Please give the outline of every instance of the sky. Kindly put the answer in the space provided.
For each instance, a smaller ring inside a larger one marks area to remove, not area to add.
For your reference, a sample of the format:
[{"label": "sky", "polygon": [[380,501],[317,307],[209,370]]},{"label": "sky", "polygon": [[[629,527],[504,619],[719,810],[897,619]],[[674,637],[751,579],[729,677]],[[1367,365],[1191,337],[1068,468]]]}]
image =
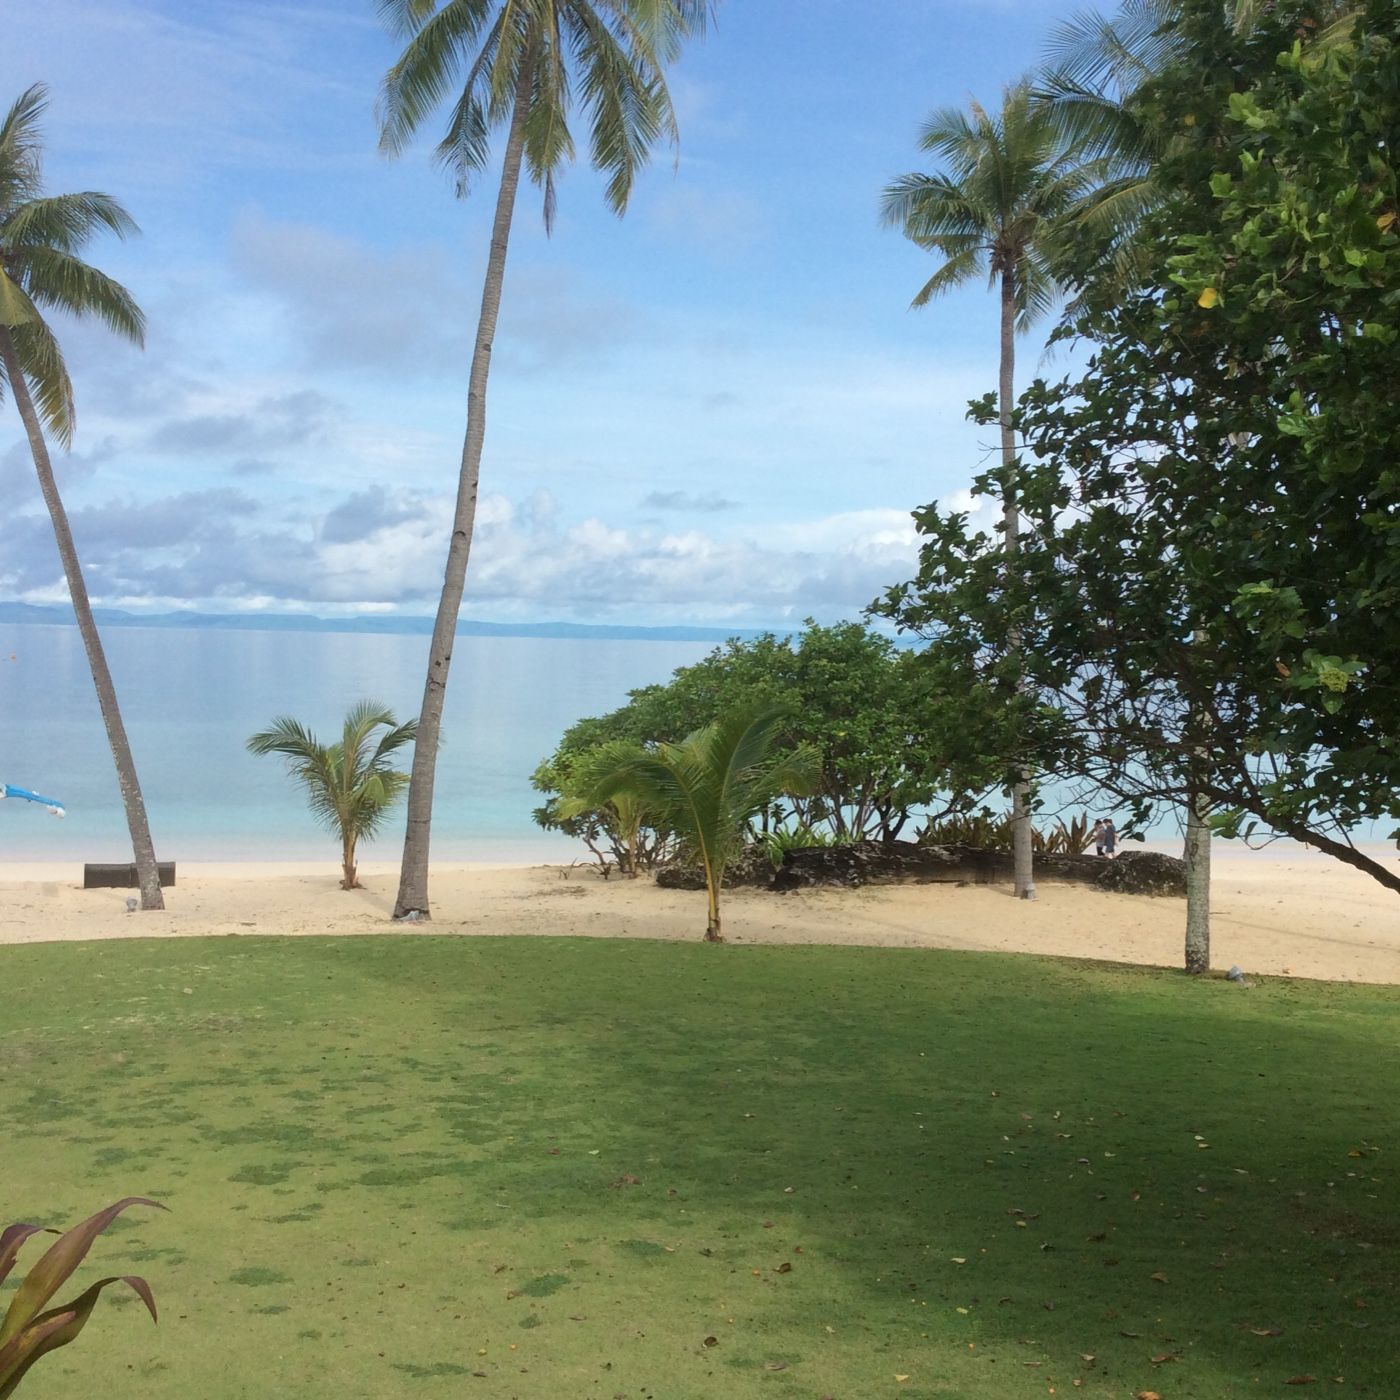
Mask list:
[{"label": "sky", "polygon": [[[992,445],[990,431],[965,422],[966,402],[996,387],[996,302],[979,283],[916,313],[907,304],[937,264],[878,220],[879,192],[895,175],[927,167],[917,128],[938,107],[987,103],[1034,65],[1072,0],[722,0],[712,32],[690,45],[669,76],[682,133],[678,157],[660,150],[619,221],[585,160],[563,173],[553,237],[544,235],[538,190],[521,185],[492,370],[481,500],[463,615],[484,620],[767,626],[854,616],[886,587],[912,576],[918,546],[909,512],[935,499],[961,509]],[[495,170],[463,201],[430,158],[442,117],[397,161],[377,153],[374,95],[398,48],[364,0],[49,0],[7,16],[0,102],[39,80],[50,86],[45,175],[50,193],[99,188],[119,197],[143,229],[137,241],[97,240],[87,256],[131,289],[150,321],[144,352],[89,324],[59,324],[78,398],[75,449],[56,463],[94,602],[136,610],[431,614],[436,606],[456,484]],[[0,596],[39,604],[68,598],[18,416],[0,404]],[[1045,369],[1035,334],[1019,345],[1022,377]]]}]

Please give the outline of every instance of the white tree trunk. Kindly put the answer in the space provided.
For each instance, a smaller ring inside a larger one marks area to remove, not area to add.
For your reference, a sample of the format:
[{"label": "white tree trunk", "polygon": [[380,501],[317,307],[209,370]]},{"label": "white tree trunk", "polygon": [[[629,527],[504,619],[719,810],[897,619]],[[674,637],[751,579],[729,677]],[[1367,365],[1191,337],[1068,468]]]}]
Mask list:
[{"label": "white tree trunk", "polygon": [[1207,973],[1210,967],[1210,931],[1211,831],[1208,819],[1209,803],[1195,792],[1188,795],[1185,852],[1187,896],[1187,914],[1185,940],[1185,970],[1192,974]]}]

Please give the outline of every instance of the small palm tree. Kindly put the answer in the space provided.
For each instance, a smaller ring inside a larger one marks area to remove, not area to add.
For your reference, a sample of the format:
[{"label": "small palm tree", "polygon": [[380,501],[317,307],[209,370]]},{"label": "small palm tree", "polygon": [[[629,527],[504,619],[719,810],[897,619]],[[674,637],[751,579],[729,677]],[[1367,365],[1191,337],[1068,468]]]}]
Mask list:
[{"label": "small palm tree", "polygon": [[106,194],[91,191],[48,197],[42,193],[40,120],[47,104],[45,87],[33,85],[21,95],[0,124],[0,397],[8,385],[27,435],[43,499],[47,507],[114,760],[132,844],[143,910],[164,908],[157,862],[138,776],[64,504],[59,493],[45,437],[45,428],[64,449],[71,444],[75,421],[73,389],[58,342],[43,313],[54,309],[80,318],[97,317],[115,333],[140,346],[143,341],[145,318],[125,288],[76,256],[95,233],[105,230],[123,238],[138,231],[121,204]]},{"label": "small palm tree", "polygon": [[628,759],[610,774],[600,775],[593,796],[603,800],[624,792],[664,815],[664,821],[676,831],[699,862],[705,877],[708,901],[706,941],[723,942],[719,901],[726,867],[743,843],[750,819],[782,795],[807,795],[815,788],[821,770],[816,754],[804,747],[783,754],[775,751],[780,731],[789,718],[782,707],[735,710],[676,743],[663,743]]},{"label": "small palm tree", "polygon": [[356,873],[356,848],[359,841],[372,839],[408,784],[408,775],[391,768],[389,760],[396,751],[417,738],[417,721],[400,724],[390,710],[372,701],[360,701],[346,716],[340,741],[325,746],[297,720],[282,716],[246,742],[251,753],[284,755],[289,774],[303,784],[314,816],[339,837],[342,848],[342,890],[359,888]]},{"label": "small palm tree", "polygon": [[556,172],[575,155],[568,119],[580,108],[588,119],[593,166],[607,175],[606,198],[617,215],[625,211],[636,175],[659,138],[676,139],[677,129],[664,71],[687,37],[704,29],[713,0],[377,0],[380,14],[408,43],[383,83],[380,105],[382,151],[398,155],[451,90],[461,85],[438,155],[464,197],[488,163],[492,132],[505,127],[506,137],[468,388],[468,409],[455,512],[419,720],[423,741],[415,750],[401,876],[394,917],[429,917],[428,868],[437,743],[473,533],[485,428],[487,386],[515,202],[523,164],[543,192],[545,228],[553,227]]}]

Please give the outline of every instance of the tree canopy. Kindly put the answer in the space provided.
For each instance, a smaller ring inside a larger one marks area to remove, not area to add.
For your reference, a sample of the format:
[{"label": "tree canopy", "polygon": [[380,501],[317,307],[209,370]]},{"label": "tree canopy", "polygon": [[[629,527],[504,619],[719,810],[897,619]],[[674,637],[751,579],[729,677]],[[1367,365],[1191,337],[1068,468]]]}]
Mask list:
[{"label": "tree canopy", "polygon": [[[1277,7],[1240,29],[1213,3],[1180,7],[1186,59],[1170,65],[1137,94],[1141,117],[1178,134],[1155,176],[1162,201],[1137,232],[1144,280],[1131,292],[1105,278],[1089,287],[1069,331],[1093,347],[1087,373],[1054,385],[1037,380],[1020,400],[1016,425],[1024,442],[1018,481],[1027,524],[1014,577],[1003,574],[999,542],[967,532],[965,517],[929,508],[918,516],[926,539],[918,579],[891,592],[883,608],[985,675],[1003,665],[1015,639],[1032,682],[1048,696],[1081,770],[1158,800],[1200,787],[1227,833],[1258,826],[1326,849],[1400,891],[1400,878],[1353,846],[1348,833],[1371,818],[1400,816],[1400,527],[1400,473],[1394,462],[1400,407],[1394,388],[1395,311],[1400,302],[1400,250],[1395,159],[1400,127],[1393,0],[1377,0],[1356,20],[1349,43],[1309,44],[1308,6]],[[984,494],[996,490],[995,472],[978,483]]]}]

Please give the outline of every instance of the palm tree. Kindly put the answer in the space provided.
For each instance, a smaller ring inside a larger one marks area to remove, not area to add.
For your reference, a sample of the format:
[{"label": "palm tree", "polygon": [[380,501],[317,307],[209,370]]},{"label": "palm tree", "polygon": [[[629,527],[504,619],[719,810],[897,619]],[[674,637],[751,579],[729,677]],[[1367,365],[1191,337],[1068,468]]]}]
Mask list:
[{"label": "palm tree", "polygon": [[113,332],[140,346],[143,342],[145,318],[126,289],[76,256],[93,235],[104,229],[123,239],[139,230],[121,205],[108,195],[90,191],[49,197],[42,192],[40,119],[47,105],[46,88],[36,83],[19,96],[0,126],[0,396],[7,384],[26,431],[43,499],[47,506],[113,757],[133,848],[143,910],[163,909],[157,861],[139,781],[67,516],[57,485],[45,437],[45,428],[64,449],[71,445],[75,418],[72,386],[58,342],[42,311],[51,310],[102,320]]},{"label": "palm tree", "polygon": [[[952,108],[935,112],[921,131],[921,148],[941,158],[944,167],[936,174],[904,174],[885,189],[882,206],[884,222],[897,226],[919,246],[945,259],[911,303],[917,309],[949,290],[983,276],[1000,293],[1000,362],[998,404],[1002,468],[1004,546],[1009,570],[1019,549],[1020,520],[1016,489],[1016,448],[1013,426],[1015,338],[1051,308],[1061,290],[1056,273],[1056,242],[1067,218],[1094,186],[1098,175],[1061,136],[1048,109],[1034,102],[1027,83],[1007,88],[1000,113],[993,115],[974,103],[969,114]],[[1022,769],[1012,787],[1015,893],[1026,900],[1035,898],[1028,773]]]},{"label": "palm tree", "polygon": [[378,0],[382,17],[409,42],[384,81],[380,100],[381,148],[392,155],[401,152],[433,109],[461,84],[438,156],[454,177],[458,196],[465,196],[488,162],[491,133],[505,126],[506,138],[468,389],[467,423],[443,587],[433,631],[408,801],[407,828],[395,917],[429,917],[428,865],[436,753],[455,634],[471,547],[486,419],[486,391],[521,163],[542,189],[545,226],[551,229],[555,206],[554,173],[575,154],[568,119],[577,104],[589,120],[592,164],[607,175],[606,198],[616,214],[624,213],[636,175],[658,138],[678,136],[664,71],[686,37],[704,29],[713,0]]},{"label": "palm tree", "polygon": [[340,740],[327,746],[294,718],[281,717],[246,742],[252,754],[279,754],[286,757],[288,772],[305,787],[309,805],[316,818],[340,839],[342,851],[342,890],[359,888],[356,872],[356,848],[359,841],[372,839],[408,784],[408,775],[390,767],[390,758],[398,749],[416,740],[417,721],[399,723],[389,709],[372,701],[360,701],[346,715]]},{"label": "palm tree", "polygon": [[602,801],[626,792],[663,816],[664,823],[676,831],[703,869],[709,903],[705,941],[723,942],[719,900],[726,866],[743,844],[750,819],[782,795],[808,795],[814,788],[821,774],[818,757],[805,747],[782,754],[774,752],[778,737],[789,716],[783,707],[766,706],[732,711],[677,743],[662,743],[629,759],[611,773],[599,776],[593,795]]}]

